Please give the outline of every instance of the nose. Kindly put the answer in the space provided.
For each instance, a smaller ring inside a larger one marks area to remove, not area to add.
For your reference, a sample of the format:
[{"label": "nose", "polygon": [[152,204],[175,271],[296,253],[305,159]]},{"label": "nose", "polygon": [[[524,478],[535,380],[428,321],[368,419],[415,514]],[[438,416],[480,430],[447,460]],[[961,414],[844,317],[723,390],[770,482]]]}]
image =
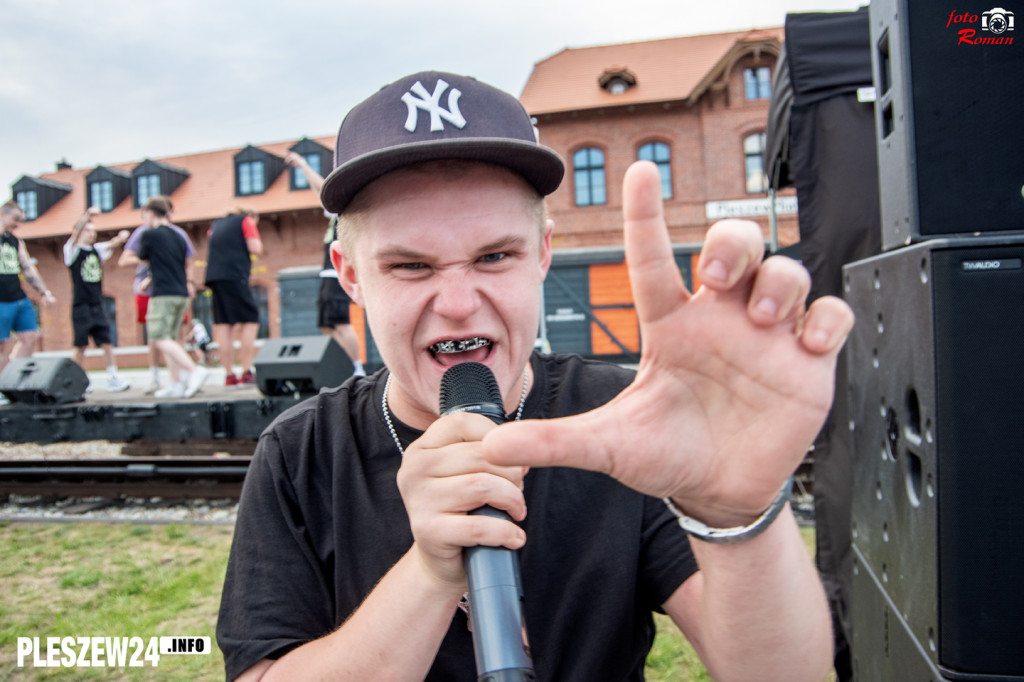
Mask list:
[{"label": "nose", "polygon": [[452,320],[465,320],[472,316],[481,307],[482,301],[481,294],[473,282],[473,277],[464,271],[456,270],[444,272],[438,279],[438,287],[431,304],[431,310],[436,314]]}]

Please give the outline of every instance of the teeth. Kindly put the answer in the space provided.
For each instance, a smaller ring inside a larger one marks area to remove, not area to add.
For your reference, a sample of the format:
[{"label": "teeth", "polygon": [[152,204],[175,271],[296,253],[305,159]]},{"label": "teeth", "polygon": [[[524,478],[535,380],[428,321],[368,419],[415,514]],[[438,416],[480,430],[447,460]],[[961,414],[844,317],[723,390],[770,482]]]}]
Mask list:
[{"label": "teeth", "polygon": [[465,352],[489,345],[491,340],[481,337],[474,337],[474,338],[459,340],[449,340],[443,341],[433,344],[430,348],[433,352],[443,354]]}]

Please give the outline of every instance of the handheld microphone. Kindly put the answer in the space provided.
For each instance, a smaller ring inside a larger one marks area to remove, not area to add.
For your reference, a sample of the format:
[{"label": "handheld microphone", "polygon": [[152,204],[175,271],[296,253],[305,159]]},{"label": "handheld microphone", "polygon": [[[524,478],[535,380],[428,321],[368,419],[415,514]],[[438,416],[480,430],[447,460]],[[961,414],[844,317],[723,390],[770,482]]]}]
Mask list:
[{"label": "handheld microphone", "polygon": [[[475,546],[463,550],[469,589],[469,613],[479,682],[507,682],[535,680],[532,661],[528,652],[525,625],[522,614],[522,593],[517,556],[514,551],[501,547]],[[468,362],[450,367],[443,376],[440,388],[440,414],[444,416],[457,412],[469,412],[481,414],[500,424],[507,420],[500,391],[492,372],[484,364]],[[510,520],[506,513],[489,506],[484,506],[469,513]]]}]

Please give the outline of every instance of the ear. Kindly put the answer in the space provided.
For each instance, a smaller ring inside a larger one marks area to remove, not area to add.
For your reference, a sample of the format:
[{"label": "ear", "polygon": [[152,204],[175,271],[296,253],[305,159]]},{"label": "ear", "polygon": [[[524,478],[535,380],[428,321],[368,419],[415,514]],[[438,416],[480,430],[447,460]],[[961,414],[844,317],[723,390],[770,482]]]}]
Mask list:
[{"label": "ear", "polygon": [[555,223],[552,219],[547,219],[544,232],[541,243],[540,254],[540,272],[541,280],[544,280],[552,262],[552,256],[551,243],[552,235]]},{"label": "ear", "polygon": [[353,261],[343,251],[339,243],[336,239],[331,245],[330,250],[331,261],[338,275],[338,280],[341,286],[353,301],[359,306],[365,308],[358,275]]}]

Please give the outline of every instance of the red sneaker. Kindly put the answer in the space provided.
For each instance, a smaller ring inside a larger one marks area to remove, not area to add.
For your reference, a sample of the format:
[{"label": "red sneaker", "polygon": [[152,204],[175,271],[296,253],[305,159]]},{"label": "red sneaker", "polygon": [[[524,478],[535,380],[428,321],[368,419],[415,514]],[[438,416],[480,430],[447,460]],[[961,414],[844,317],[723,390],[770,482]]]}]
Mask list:
[{"label": "red sneaker", "polygon": [[233,372],[227,374],[225,380],[225,388],[232,388],[238,386],[239,380],[237,376]]},{"label": "red sneaker", "polygon": [[255,386],[256,383],[254,373],[250,370],[246,370],[243,374],[237,383],[242,387]]}]

